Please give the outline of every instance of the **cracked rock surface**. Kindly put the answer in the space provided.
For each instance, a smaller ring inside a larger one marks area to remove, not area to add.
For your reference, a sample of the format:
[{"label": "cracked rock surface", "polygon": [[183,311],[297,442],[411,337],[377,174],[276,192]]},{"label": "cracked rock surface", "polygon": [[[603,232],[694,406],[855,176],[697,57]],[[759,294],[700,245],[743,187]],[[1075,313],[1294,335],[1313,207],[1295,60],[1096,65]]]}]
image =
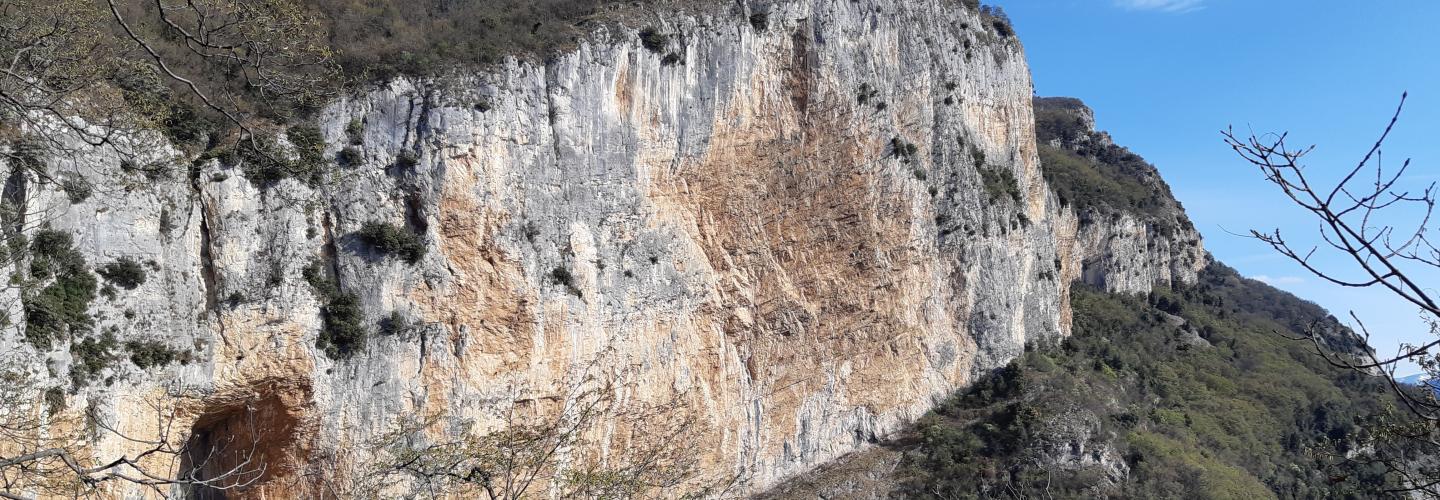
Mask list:
[{"label": "cracked rock surface", "polygon": [[[37,186],[27,204],[56,214],[50,226],[70,232],[92,267],[126,256],[156,263],[143,285],[94,302],[97,329],[114,326],[118,339],[151,339],[194,354],[194,361],[143,370],[122,362],[69,399],[72,406],[91,406],[119,428],[145,432],[144,400],[181,386],[207,394],[195,420],[209,426],[248,401],[264,401],[276,431],[263,439],[275,465],[262,487],[278,494],[320,450],[354,445],[387,431],[400,416],[440,413],[487,430],[503,427],[508,410],[542,400],[558,408],[594,379],[614,382],[625,405],[680,401],[677,410],[699,421],[696,448],[707,473],[742,477],[739,491],[759,491],[888,435],[976,376],[1019,355],[1027,341],[1068,334],[1070,285],[1081,279],[1115,291],[1146,292],[1153,284],[1192,280],[1206,259],[1194,233],[1156,236],[1139,215],[1083,223],[1044,183],[1037,157],[1030,76],[1018,40],[997,35],[978,14],[949,1],[791,0],[768,5],[768,27],[756,30],[743,9],[669,16],[656,27],[671,35],[664,54],[644,49],[634,30],[608,28],[543,63],[513,60],[491,71],[436,80],[401,80],[334,103],[320,114],[329,157],[341,151],[352,119],[364,124],[357,159],[335,166],[321,188],[291,178],[262,189],[245,178],[243,166],[207,161],[194,169],[162,148],[152,153],[177,165],[168,177],[141,178],[103,150],[51,168],[83,176],[101,188],[86,202],[71,204],[55,186]],[[304,276],[313,263],[357,300],[368,336],[353,357],[335,360],[317,346],[325,303]],[[368,246],[355,232],[375,220],[416,234],[427,250],[414,264]],[[985,170],[1014,177],[1017,197],[986,189]],[[63,375],[72,359],[59,347],[36,357]],[[31,349],[19,336],[6,335],[4,349]],[[122,450],[124,442],[103,438],[97,450]],[[381,328],[391,317],[403,319],[401,328]]]}]

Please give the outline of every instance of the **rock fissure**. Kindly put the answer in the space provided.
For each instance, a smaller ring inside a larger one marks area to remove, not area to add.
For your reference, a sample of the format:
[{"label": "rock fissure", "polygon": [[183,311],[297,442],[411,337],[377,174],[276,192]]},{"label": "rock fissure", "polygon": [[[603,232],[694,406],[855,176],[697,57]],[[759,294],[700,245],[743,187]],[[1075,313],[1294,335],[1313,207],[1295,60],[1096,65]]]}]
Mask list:
[{"label": "rock fissure", "polygon": [[216,311],[220,302],[217,286],[217,273],[212,250],[212,232],[210,226],[210,206],[204,201],[205,194],[200,185],[198,180],[194,180],[191,184],[196,193],[199,217],[198,226],[199,237],[198,248],[201,282],[205,299],[204,307],[206,312],[212,312]]}]

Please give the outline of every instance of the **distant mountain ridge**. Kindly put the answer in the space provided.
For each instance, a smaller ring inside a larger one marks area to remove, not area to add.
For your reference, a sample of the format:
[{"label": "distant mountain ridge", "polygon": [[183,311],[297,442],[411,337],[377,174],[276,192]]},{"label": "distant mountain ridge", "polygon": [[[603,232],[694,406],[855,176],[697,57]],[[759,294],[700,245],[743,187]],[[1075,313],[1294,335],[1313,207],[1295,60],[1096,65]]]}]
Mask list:
[{"label": "distant mountain ridge", "polygon": [[1428,380],[1428,374],[1422,373],[1418,373],[1407,376],[1399,377],[1395,379],[1398,382],[1409,385],[1419,386]]},{"label": "distant mountain ridge", "polygon": [[1416,387],[1429,387],[1440,396],[1440,379],[1430,378],[1429,374],[1425,373],[1420,373],[1394,379],[1399,383]]}]

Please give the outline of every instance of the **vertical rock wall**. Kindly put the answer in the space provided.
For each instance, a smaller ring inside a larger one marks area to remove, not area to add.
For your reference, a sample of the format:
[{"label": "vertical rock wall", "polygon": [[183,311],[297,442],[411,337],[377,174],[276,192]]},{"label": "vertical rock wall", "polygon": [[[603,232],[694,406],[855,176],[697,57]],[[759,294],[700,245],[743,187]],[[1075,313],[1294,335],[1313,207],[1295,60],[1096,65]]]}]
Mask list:
[{"label": "vertical rock wall", "polygon": [[[195,353],[195,362],[145,370],[121,362],[70,399],[72,405],[95,407],[120,429],[144,429],[144,399],[187,388],[204,395],[187,413],[197,431],[224,433],[237,406],[260,400],[283,435],[261,436],[273,464],[263,486],[276,495],[302,479],[303,465],[329,448],[354,446],[391,429],[399,416],[438,414],[484,431],[506,426],[507,415],[556,413],[594,383],[612,384],[622,405],[670,404],[692,421],[707,474],[740,477],[739,491],[754,491],[857,448],[920,415],[937,399],[1022,352],[1024,343],[1067,333],[1069,285],[1082,278],[1119,290],[1144,291],[1153,283],[1192,279],[1204,252],[1189,238],[1158,237],[1133,220],[1082,222],[1045,186],[1037,159],[1028,71],[1017,39],[1000,35],[977,13],[949,1],[798,0],[654,18],[653,26],[670,38],[662,51],[646,50],[632,28],[607,28],[544,63],[512,61],[493,71],[430,81],[401,80],[329,106],[320,121],[331,154],[345,147],[351,120],[364,124],[358,159],[337,167],[320,189],[291,178],[264,189],[245,179],[242,166],[206,161],[193,170],[161,147],[155,157],[177,167],[159,178],[124,169],[115,155],[100,150],[55,167],[106,187],[74,205],[54,186],[37,186],[28,203],[56,214],[51,226],[71,232],[93,266],[127,256],[155,264],[144,285],[95,302],[96,325],[124,339],[152,339]],[[336,361],[315,346],[324,304],[303,275],[316,262],[359,301],[370,336],[356,356]],[[415,264],[375,252],[354,235],[369,220],[396,224],[419,234],[429,251]],[[45,359],[64,374],[72,357],[59,348]],[[392,314],[409,327],[380,334]],[[769,13],[763,30],[747,21],[755,11]],[[18,336],[6,336],[6,347],[28,349]],[[99,449],[123,449],[126,443],[108,438]]]}]

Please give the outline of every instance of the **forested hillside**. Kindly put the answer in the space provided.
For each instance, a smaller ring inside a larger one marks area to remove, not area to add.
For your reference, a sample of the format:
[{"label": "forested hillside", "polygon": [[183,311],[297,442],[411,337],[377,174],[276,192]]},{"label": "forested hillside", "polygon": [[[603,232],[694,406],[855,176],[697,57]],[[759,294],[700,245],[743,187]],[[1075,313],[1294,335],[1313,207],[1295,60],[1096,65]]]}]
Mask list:
[{"label": "forested hillside", "polygon": [[1396,403],[1379,379],[1332,367],[1310,350],[1311,343],[1290,338],[1341,326],[1321,308],[1259,282],[1244,278],[1218,262],[1204,270],[1198,283],[1141,295],[1112,294],[1078,286],[1073,293],[1074,335],[1054,345],[1031,345],[1022,357],[945,402],[915,425],[910,435],[886,446],[900,454],[886,484],[894,494],[924,498],[1372,498],[1397,485],[1396,477],[1366,459],[1362,446]]}]

